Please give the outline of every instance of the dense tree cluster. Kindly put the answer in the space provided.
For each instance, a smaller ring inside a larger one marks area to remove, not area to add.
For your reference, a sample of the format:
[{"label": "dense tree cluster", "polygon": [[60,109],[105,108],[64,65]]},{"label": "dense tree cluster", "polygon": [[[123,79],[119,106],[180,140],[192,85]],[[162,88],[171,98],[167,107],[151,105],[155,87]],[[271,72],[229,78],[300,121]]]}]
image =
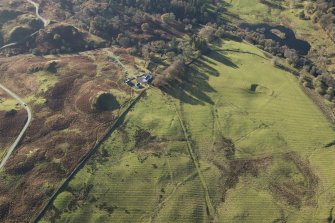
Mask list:
[{"label": "dense tree cluster", "polygon": [[312,1],[307,1],[304,6],[304,14],[302,17],[305,19],[311,19],[314,23],[318,23],[327,33],[331,39],[335,42],[335,1],[325,0],[316,0]]},{"label": "dense tree cluster", "polygon": [[[297,68],[302,68],[307,65],[311,65],[311,61],[305,57],[298,54],[296,50],[288,48],[286,45],[281,46],[279,43],[274,40],[270,39],[266,39],[264,34],[262,30],[254,31],[250,31],[252,30],[238,28],[225,25],[220,28],[221,32],[222,32],[221,36],[226,37],[237,39],[243,39],[252,44],[257,46],[257,47],[262,49],[277,57],[285,58],[291,65]],[[317,70],[314,75],[317,76]]]},{"label": "dense tree cluster", "polygon": [[169,86],[178,84],[182,83],[185,73],[185,64],[183,60],[181,59],[177,59],[169,66],[159,75],[155,78],[153,84],[158,87],[163,88],[168,88]]},{"label": "dense tree cluster", "polygon": [[64,12],[60,12],[60,16],[68,19],[75,20],[79,27],[84,29],[107,40],[124,46],[128,46],[150,41],[153,39],[169,39],[171,35],[175,35],[181,32],[188,31],[194,26],[216,20],[217,14],[207,10],[208,1],[204,0],[110,0],[91,0],[87,1],[79,0],[72,0],[70,1],[58,1],[60,8],[65,9]]},{"label": "dense tree cluster", "polygon": [[[279,43],[272,39],[267,39],[261,30],[252,31],[231,26],[224,23],[219,17],[226,7],[223,3],[215,0],[86,0],[58,0],[53,2],[61,11],[55,13],[57,17],[76,24],[79,28],[104,39],[107,45],[115,44],[125,48],[132,48],[132,54],[143,56],[149,69],[154,70],[161,70],[172,64],[174,68],[176,64],[188,64],[209,50],[208,44],[220,38],[227,38],[239,41],[243,39],[270,53],[276,57],[285,58],[293,67],[304,70],[320,81],[315,81],[307,79],[301,79],[305,86],[314,87],[321,95],[331,95],[331,97],[325,96],[332,99],[333,93],[328,93],[334,88],[331,81],[325,81],[319,77],[330,76],[322,66],[317,67],[308,57],[300,55],[297,51]],[[304,19],[310,19],[319,24],[328,34],[331,38],[335,39],[335,1],[323,0],[287,0],[292,8],[300,7],[303,11],[298,15]],[[65,37],[71,35],[62,35],[57,32],[43,35],[43,39],[51,39],[52,44],[57,46],[53,53],[72,52],[73,45]],[[165,75],[165,78],[157,78],[160,86],[178,82],[176,75]],[[283,1],[266,0],[260,2],[281,8]],[[99,46],[85,41],[82,45],[88,50]],[[215,10],[209,10],[211,2],[216,5]],[[177,79],[172,81],[173,77]]]},{"label": "dense tree cluster", "polygon": [[207,10],[207,1],[203,0],[125,0],[110,0],[110,6],[116,3],[124,5],[128,7],[133,7],[148,13],[161,14],[163,17],[163,22],[166,18],[168,23],[168,20],[172,20],[178,19],[183,20],[183,19],[188,20],[199,20],[200,22],[208,20],[209,13]]},{"label": "dense tree cluster", "polygon": [[[325,31],[331,40],[335,43],[335,1],[331,0],[309,0],[303,2],[303,9],[300,14],[300,19],[310,19],[314,23],[319,24],[321,28]],[[306,70],[316,77],[313,81],[307,82],[305,80],[305,84],[310,85],[315,88],[318,93],[322,95],[328,100],[334,101],[334,92],[335,82],[333,76],[328,73],[325,69],[327,66],[328,61],[327,58],[321,58],[317,61],[320,66],[324,68],[321,73],[320,70],[312,66],[305,66]]]}]

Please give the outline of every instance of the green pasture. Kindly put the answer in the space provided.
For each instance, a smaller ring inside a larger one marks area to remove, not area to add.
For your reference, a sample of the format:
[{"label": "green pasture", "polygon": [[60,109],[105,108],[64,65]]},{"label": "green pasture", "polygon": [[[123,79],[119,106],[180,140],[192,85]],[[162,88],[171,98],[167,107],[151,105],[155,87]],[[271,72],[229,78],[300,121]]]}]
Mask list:
[{"label": "green pasture", "polygon": [[[244,187],[241,192],[237,187],[227,193],[228,200],[218,210],[221,219],[229,219],[233,222],[242,216],[245,222],[269,222],[286,216],[289,222],[303,222],[307,219],[311,222],[319,222],[327,218],[332,204],[330,194],[334,192],[333,185],[335,181],[329,168],[330,163],[334,158],[334,153],[330,153],[331,148],[327,149],[323,146],[334,139],[334,133],[333,128],[320,111],[303,92],[297,80],[293,75],[273,67],[268,59],[263,56],[261,51],[247,44],[227,41],[222,47],[205,58],[203,63],[196,67],[202,74],[207,73],[208,82],[204,83],[209,104],[196,106],[188,104],[183,105],[184,114],[190,129],[193,138],[196,142],[199,155],[205,159],[217,160],[213,144],[215,137],[220,134],[233,140],[237,148],[235,158],[244,159],[274,155],[274,163],[278,162],[277,154],[282,154],[292,151],[309,160],[312,170],[320,177],[315,200],[319,206],[305,205],[300,210],[292,208],[283,202],[272,198],[267,187],[272,176],[254,178],[254,186],[265,185],[263,188],[251,189],[250,177],[245,180]],[[251,91],[251,86],[257,84],[256,91]],[[305,180],[297,180],[295,184],[302,184]],[[244,195],[247,190],[253,195]],[[288,166],[287,161],[280,165]],[[301,178],[301,174],[295,174]],[[275,171],[273,176],[277,176]],[[268,204],[271,200],[272,204]],[[274,210],[277,214],[273,214]]]},{"label": "green pasture", "polygon": [[[271,6],[263,4],[256,0],[224,0],[225,4],[226,2],[228,11],[234,14],[238,15],[238,19],[242,22],[252,23],[265,22],[275,23],[280,21],[282,18],[282,13],[290,9],[281,1],[269,1],[277,5],[278,4],[284,8],[269,7]],[[234,19],[229,17],[229,14],[227,18],[229,21]]]},{"label": "green pasture", "polygon": [[[61,193],[54,202],[53,207],[46,215],[45,221],[58,217],[56,222],[154,222],[190,222],[197,218],[200,222],[206,221],[206,209],[204,203],[205,196],[202,190],[201,183],[193,163],[188,153],[187,148],[176,113],[173,102],[156,90],[149,90],[148,95],[137,104],[134,110],[129,113],[123,125],[104,142],[99,151],[75,177],[70,183],[66,191]],[[151,136],[157,138],[153,141],[138,143],[135,139],[138,132],[143,130],[150,132]],[[205,173],[211,172],[206,166],[200,169]]]},{"label": "green pasture", "polygon": [[[318,108],[303,92],[296,78],[291,74],[274,67],[261,51],[251,45],[230,41],[226,41],[207,56],[194,63],[188,71],[188,78],[183,88],[173,88],[164,93],[152,88],[147,91],[147,95],[138,102],[119,128],[102,144],[98,151],[70,182],[66,190],[59,195],[42,221],[72,222],[208,222],[211,217],[218,222],[316,222],[326,221],[333,203],[335,179],[331,171],[332,161],[335,157],[333,151],[334,147],[324,148],[334,137],[334,130]],[[231,138],[235,144],[236,150],[232,157],[226,157],[216,143],[220,137]],[[241,160],[254,162],[255,174],[246,168],[241,170],[235,182],[228,173],[235,172],[232,163]],[[317,176],[317,182],[310,186],[309,170]],[[211,204],[215,209],[214,216],[209,216],[205,208]],[[289,160],[285,155],[289,153],[295,154],[298,161]],[[186,140],[188,138],[195,158],[191,156]],[[297,193],[296,199],[291,204],[289,195]],[[268,161],[257,161],[263,157],[269,157]],[[150,134],[141,136],[138,132],[145,132]],[[181,123],[185,126],[186,133],[182,130]],[[195,162],[201,170],[195,168]],[[279,190],[273,190],[278,184]],[[314,195],[309,198],[306,194]]]}]

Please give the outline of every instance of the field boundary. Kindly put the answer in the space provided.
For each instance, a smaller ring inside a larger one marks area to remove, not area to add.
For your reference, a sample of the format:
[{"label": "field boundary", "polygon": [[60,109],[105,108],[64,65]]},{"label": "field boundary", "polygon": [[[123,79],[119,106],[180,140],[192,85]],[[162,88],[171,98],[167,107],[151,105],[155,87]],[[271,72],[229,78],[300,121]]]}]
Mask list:
[{"label": "field boundary", "polygon": [[110,134],[114,132],[121,123],[123,119],[128,113],[144,94],[146,90],[144,90],[140,92],[140,93],[130,104],[119,116],[98,142],[89,150],[87,154],[81,159],[79,163],[75,168],[70,174],[56,190],[37,215],[31,222],[34,223],[38,223],[38,222],[44,215],[47,209],[52,203],[60,192],[64,189],[65,189],[70,180],[76,175],[81,168],[85,165],[88,160],[97,150],[101,145],[110,135]]},{"label": "field boundary", "polygon": [[191,142],[190,142],[188,133],[183,121],[182,117],[178,110],[176,105],[174,104],[175,109],[181,126],[183,131],[183,133],[187,143],[187,149],[190,156],[196,168],[196,170],[199,176],[205,195],[206,208],[209,216],[210,217],[210,221],[214,220],[215,222],[216,213],[215,209],[212,203],[210,198],[206,181],[201,171],[200,164],[192,148]]},{"label": "field boundary", "polygon": [[324,115],[327,119],[329,121],[333,124],[335,124],[335,115],[334,113],[329,106],[328,106],[321,100],[322,98],[316,92],[311,89],[309,89],[299,84],[302,90],[311,100],[319,109]]}]

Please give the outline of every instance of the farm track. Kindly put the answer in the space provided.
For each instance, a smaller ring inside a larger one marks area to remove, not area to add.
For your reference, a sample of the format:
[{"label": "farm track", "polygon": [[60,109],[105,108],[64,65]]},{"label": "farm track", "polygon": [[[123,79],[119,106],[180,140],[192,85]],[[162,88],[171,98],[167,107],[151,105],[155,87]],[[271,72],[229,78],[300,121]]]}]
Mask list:
[{"label": "farm track", "polygon": [[[109,49],[104,49],[111,58],[113,58],[113,59],[119,66],[121,68],[124,70],[126,70],[126,67],[125,66],[120,60],[114,53],[114,52],[107,50]],[[112,46],[113,49],[116,49],[114,48],[116,47]],[[126,72],[127,74],[127,71]]]}]

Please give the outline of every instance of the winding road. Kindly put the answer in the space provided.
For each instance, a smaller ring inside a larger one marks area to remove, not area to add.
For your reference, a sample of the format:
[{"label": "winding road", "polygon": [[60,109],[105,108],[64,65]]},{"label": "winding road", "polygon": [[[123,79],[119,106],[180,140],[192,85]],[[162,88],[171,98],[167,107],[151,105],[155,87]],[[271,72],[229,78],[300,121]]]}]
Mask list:
[{"label": "winding road", "polygon": [[[0,88],[2,89],[14,98],[19,101],[20,104],[26,109],[28,116],[27,122],[16,139],[7,152],[6,156],[3,159],[0,164],[0,169],[2,169],[3,168],[13,152],[14,152],[31,122],[32,118],[32,114],[31,110],[27,104],[18,96],[7,88],[1,84],[0,83]],[[39,4],[30,0],[25,0],[28,2],[33,5],[34,5],[35,9],[36,16],[43,22],[44,26],[45,27],[49,25],[50,24],[50,20],[43,18],[39,13]],[[0,50],[8,47],[13,46],[18,44],[18,42],[13,42],[15,43],[10,43],[1,47]],[[33,36],[36,32],[32,34]]]},{"label": "winding road", "polygon": [[33,5],[34,5],[36,13],[36,15],[43,23],[45,28],[47,25],[49,25],[50,21],[50,20],[43,18],[39,13],[39,4],[35,2],[34,2],[31,0],[26,0]]},{"label": "winding road", "polygon": [[[39,13],[39,4],[35,2],[34,2],[31,0],[25,0],[34,6],[35,8],[35,13],[38,18],[43,22],[44,26],[45,27],[49,25],[50,24],[50,20],[48,19],[43,18]],[[5,45],[1,47],[0,46],[0,50],[13,46],[17,45],[20,42],[12,42],[14,43],[10,43]],[[37,31],[27,37],[32,36],[38,32],[39,31]]]},{"label": "winding road", "polygon": [[28,116],[27,122],[16,139],[7,152],[6,156],[3,159],[0,164],[0,169],[2,169],[5,165],[11,155],[12,154],[22,138],[27,129],[31,122],[32,118],[32,114],[31,110],[27,104],[18,96],[7,88],[1,84],[0,83],[0,88],[4,90],[6,92],[11,96],[17,100],[18,100],[21,105],[26,109]]}]

